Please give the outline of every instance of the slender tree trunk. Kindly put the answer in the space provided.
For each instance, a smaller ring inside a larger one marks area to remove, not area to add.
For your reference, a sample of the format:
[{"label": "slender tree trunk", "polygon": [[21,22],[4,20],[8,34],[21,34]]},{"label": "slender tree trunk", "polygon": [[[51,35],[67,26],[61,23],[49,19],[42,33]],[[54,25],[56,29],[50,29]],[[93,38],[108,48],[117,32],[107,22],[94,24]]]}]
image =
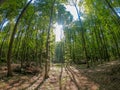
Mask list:
[{"label": "slender tree trunk", "polygon": [[112,26],[111,28],[109,24],[109,29],[111,33],[113,40],[116,46],[116,50],[119,58],[120,58],[120,55],[119,46],[116,35],[114,31],[112,31]]},{"label": "slender tree trunk", "polygon": [[21,15],[19,15],[14,27],[10,40],[9,45],[7,56],[7,67],[8,69],[7,76],[12,76],[11,63],[11,58],[12,52],[12,48],[14,40],[14,36],[15,36],[17,30],[17,26],[20,20],[20,19],[26,10],[29,5],[32,1],[33,0],[30,0],[22,10],[20,14]]},{"label": "slender tree trunk", "polygon": [[47,79],[49,77],[48,74],[48,70],[49,66],[48,68],[49,58],[49,45],[50,41],[49,43],[50,34],[50,30],[52,25],[53,13],[54,6],[55,2],[55,0],[53,0],[53,2],[51,8],[50,19],[48,29],[47,35],[46,48],[46,55],[45,68],[45,72],[44,79]]},{"label": "slender tree trunk", "polygon": [[2,57],[2,51],[4,44],[6,38],[7,38],[10,28],[10,27],[9,25],[7,32],[7,33],[3,38],[2,42],[0,46],[0,61]]},{"label": "slender tree trunk", "polygon": [[0,25],[0,32],[2,32],[3,27],[6,21],[6,17],[5,17]]},{"label": "slender tree trunk", "polygon": [[88,55],[86,46],[85,35],[84,30],[81,19],[80,16],[81,18],[80,13],[75,2],[73,0],[73,3],[77,13],[80,24],[82,32],[82,44],[84,51],[86,59],[87,65],[88,69],[89,68]]},{"label": "slender tree trunk", "polygon": [[107,45],[107,40],[105,40],[105,36],[102,26],[100,26],[100,31],[103,38],[102,39],[103,43],[104,55],[104,59],[105,61],[109,61],[109,55]]},{"label": "slender tree trunk", "polygon": [[111,10],[117,17],[120,23],[120,17],[115,10],[111,5],[109,1],[107,0],[104,1],[106,2],[108,6]]}]

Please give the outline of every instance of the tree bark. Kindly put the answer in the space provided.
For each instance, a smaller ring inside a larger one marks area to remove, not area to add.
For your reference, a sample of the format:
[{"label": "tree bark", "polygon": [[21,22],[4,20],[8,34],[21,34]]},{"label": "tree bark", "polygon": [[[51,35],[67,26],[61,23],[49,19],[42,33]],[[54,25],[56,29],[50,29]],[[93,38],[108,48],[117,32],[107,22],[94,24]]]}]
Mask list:
[{"label": "tree bark", "polygon": [[26,10],[29,5],[32,1],[33,0],[30,0],[22,10],[19,16],[18,17],[14,27],[13,30],[10,40],[9,45],[7,56],[7,67],[8,69],[7,76],[12,76],[11,63],[11,58],[12,52],[12,48],[14,40],[14,36],[15,36],[17,30],[17,26],[20,20],[20,19]]},{"label": "tree bark", "polygon": [[80,24],[82,32],[82,44],[84,51],[86,59],[87,65],[88,68],[89,66],[88,59],[88,55],[86,45],[85,36],[83,35],[85,35],[82,23],[80,16],[81,18],[80,13],[75,2],[73,0],[73,3],[77,13]]},{"label": "tree bark", "polygon": [[120,17],[111,5],[108,0],[105,0],[105,2],[106,2],[108,6],[111,10],[117,17],[120,23]]},{"label": "tree bark", "polygon": [[54,5],[56,0],[53,0],[53,3],[51,7],[50,19],[48,29],[47,35],[46,48],[46,58],[47,56],[45,63],[45,72],[44,79],[47,79],[49,77],[48,74],[48,70],[49,66],[48,68],[49,60],[49,45],[50,41],[49,43],[50,34],[50,30],[52,25],[53,13]]}]

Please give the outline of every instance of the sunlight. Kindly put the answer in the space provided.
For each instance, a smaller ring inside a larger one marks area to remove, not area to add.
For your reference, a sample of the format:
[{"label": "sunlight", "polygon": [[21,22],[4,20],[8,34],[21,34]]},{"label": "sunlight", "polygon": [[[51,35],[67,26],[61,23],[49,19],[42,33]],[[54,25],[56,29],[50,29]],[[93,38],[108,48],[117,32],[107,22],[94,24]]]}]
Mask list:
[{"label": "sunlight", "polygon": [[[55,26],[55,30],[54,31],[56,38],[56,42],[62,41],[61,40],[64,36],[63,30],[63,26],[56,23],[54,26]],[[66,5],[65,6],[67,11],[71,11],[70,12],[73,16],[74,20],[77,20],[78,18],[76,10],[74,6]]]},{"label": "sunlight", "polygon": [[63,28],[62,25],[60,25],[56,23],[54,26],[55,26],[55,30],[54,31],[56,38],[56,42],[62,41],[61,40],[64,36],[63,32]]},{"label": "sunlight", "polygon": [[71,11],[70,12],[73,16],[74,20],[77,20],[78,17],[75,7],[70,5],[65,5],[67,11]]}]

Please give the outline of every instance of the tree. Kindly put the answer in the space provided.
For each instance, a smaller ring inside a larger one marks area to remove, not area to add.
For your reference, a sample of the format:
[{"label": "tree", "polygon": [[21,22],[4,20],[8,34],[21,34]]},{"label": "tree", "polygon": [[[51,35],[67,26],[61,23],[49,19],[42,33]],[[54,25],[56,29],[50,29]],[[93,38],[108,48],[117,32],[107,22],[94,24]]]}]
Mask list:
[{"label": "tree", "polygon": [[7,65],[8,71],[7,75],[10,76],[12,75],[11,66],[11,61],[10,58],[11,60],[12,50],[12,46],[14,41],[14,37],[17,29],[17,25],[18,25],[20,19],[26,10],[29,5],[32,1],[33,0],[30,0],[22,10],[16,21],[12,34],[10,39],[8,51],[7,56]]}]

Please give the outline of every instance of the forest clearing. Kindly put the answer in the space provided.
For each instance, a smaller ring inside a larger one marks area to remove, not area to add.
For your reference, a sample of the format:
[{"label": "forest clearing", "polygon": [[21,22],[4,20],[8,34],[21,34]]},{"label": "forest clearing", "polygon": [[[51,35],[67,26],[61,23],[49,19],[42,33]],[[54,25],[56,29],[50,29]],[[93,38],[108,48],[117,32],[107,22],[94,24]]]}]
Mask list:
[{"label": "forest clearing", "polygon": [[0,90],[120,90],[120,0],[0,0]]},{"label": "forest clearing", "polygon": [[[94,68],[93,67],[88,69],[88,68],[81,66],[82,68],[72,65],[74,66],[66,66],[63,64],[53,64],[49,73],[49,78],[44,81],[43,76],[44,75],[42,72],[34,75],[29,73],[25,75],[23,74],[19,74],[14,72],[14,77],[6,78],[8,77],[1,77],[0,75],[0,90],[119,90],[120,76],[119,78],[120,72],[120,61],[110,61],[112,62],[101,64],[103,65],[99,65]],[[6,70],[3,70],[4,75],[6,74]],[[2,74],[1,72],[0,70],[0,74]]]}]

